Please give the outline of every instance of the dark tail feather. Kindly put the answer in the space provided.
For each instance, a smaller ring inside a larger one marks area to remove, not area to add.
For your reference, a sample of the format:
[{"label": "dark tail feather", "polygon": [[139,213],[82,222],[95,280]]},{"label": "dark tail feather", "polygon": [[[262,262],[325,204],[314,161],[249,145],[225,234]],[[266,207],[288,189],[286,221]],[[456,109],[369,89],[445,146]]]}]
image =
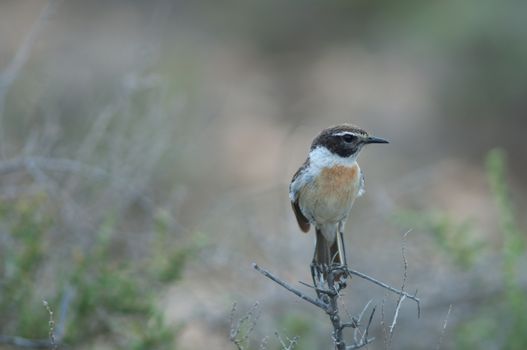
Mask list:
[{"label": "dark tail feather", "polygon": [[[339,266],[345,264],[345,253],[341,236],[338,233],[333,243],[328,242],[322,233],[317,227],[316,232],[316,238],[315,251],[311,268],[314,285],[317,287],[324,287],[327,282],[327,278],[328,268],[332,269],[335,265]],[[340,272],[333,275],[333,281],[336,285],[336,288],[340,289],[345,288],[346,284],[347,272]],[[339,250],[339,244],[343,246]]]},{"label": "dark tail feather", "polygon": [[313,260],[314,264],[321,265],[330,266],[334,264],[340,265],[342,260],[340,254],[338,243],[338,238],[332,243],[328,242],[322,233],[317,227],[316,232],[316,237],[315,252]]}]

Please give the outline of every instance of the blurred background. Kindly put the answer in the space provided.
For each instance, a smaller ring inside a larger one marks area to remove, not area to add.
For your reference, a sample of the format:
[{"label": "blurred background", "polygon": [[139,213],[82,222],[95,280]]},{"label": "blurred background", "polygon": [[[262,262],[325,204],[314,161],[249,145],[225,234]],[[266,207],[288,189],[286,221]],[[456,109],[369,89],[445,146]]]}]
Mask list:
[{"label": "blurred background", "polygon": [[0,3],[0,335],[1,349],[17,348],[23,339],[42,345],[48,340],[50,315],[41,302],[46,299],[54,313],[56,341],[78,349],[237,349],[229,339],[232,322],[248,316],[239,328],[244,349],[281,349],[275,331],[283,338],[299,336],[297,349],[331,349],[330,325],[325,315],[252,270],[254,261],[302,289],[298,281],[310,282],[309,267],[313,250],[313,235],[300,233],[290,208],[287,184],[305,159],[312,138],[324,127],[345,122],[355,123],[375,135],[391,140],[389,145],[373,145],[362,152],[360,163],[366,177],[366,194],[356,202],[346,233],[349,265],[400,289],[407,260],[405,290],[418,291],[423,304],[419,320],[414,303],[407,300],[402,306],[392,340],[387,344],[383,331],[391,322],[398,297],[355,276],[342,297],[344,316],[357,315],[371,298],[377,309],[370,333],[378,339],[368,349],[525,349],[527,345],[527,259],[525,253],[527,170],[527,2],[510,0],[378,1],[155,1],[5,0]]}]

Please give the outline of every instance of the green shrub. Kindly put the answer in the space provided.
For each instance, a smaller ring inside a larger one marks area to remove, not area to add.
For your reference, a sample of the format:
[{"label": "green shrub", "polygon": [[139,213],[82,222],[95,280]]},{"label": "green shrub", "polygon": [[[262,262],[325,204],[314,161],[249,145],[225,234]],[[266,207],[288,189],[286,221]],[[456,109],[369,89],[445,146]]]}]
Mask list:
[{"label": "green shrub", "polygon": [[[48,208],[53,208],[45,195],[38,195],[0,204],[0,222],[7,236],[3,239],[6,243],[0,245],[0,316],[0,328],[3,333],[34,339],[47,339],[49,330],[48,325],[49,316],[41,300],[46,299],[55,312],[55,322],[59,323],[60,306],[65,290],[74,291],[68,306],[64,342],[70,346],[88,345],[101,338],[113,346],[131,349],[174,349],[177,330],[167,325],[156,303],[159,287],[180,278],[183,265],[188,256],[188,249],[171,243],[168,228],[155,234],[156,238],[150,247],[145,247],[146,254],[143,259],[134,260],[125,255],[117,255],[114,248],[119,242],[116,233],[116,220],[111,216],[100,225],[95,244],[89,248],[75,247],[59,247],[71,251],[70,260],[57,262],[51,257],[61,243],[51,241],[55,213]],[[53,270],[52,278],[39,278],[42,270]]]},{"label": "green shrub", "polygon": [[[491,190],[496,203],[499,215],[500,232],[503,240],[501,253],[502,259],[503,287],[503,293],[496,298],[491,309],[483,311],[464,324],[460,329],[457,336],[459,348],[480,348],[489,341],[497,342],[496,347],[501,349],[518,350],[527,348],[527,305],[526,301],[527,293],[521,288],[518,278],[521,257],[525,254],[525,247],[524,236],[518,227],[506,180],[505,167],[505,156],[503,151],[496,149],[489,152],[487,159],[487,169]],[[482,329],[486,332],[482,337],[474,336],[482,333]]]},{"label": "green shrub", "polygon": [[507,184],[505,171],[506,167],[504,151],[496,149],[489,152],[487,159],[487,171],[492,194],[497,205],[502,243],[501,255],[502,261],[503,291],[491,300],[488,300],[478,313],[459,327],[456,338],[458,348],[463,349],[495,348],[513,350],[527,349],[527,301],[527,293],[520,287],[519,280],[520,260],[525,254],[525,247],[524,236],[518,227]]},{"label": "green shrub", "polygon": [[484,245],[482,241],[476,239],[471,221],[467,220],[461,222],[457,222],[448,215],[438,211],[433,211],[423,212],[411,210],[401,211],[395,215],[395,221],[405,228],[410,227],[420,232],[426,232],[431,235],[443,254],[451,259],[456,265],[466,269],[470,268],[484,249]]}]

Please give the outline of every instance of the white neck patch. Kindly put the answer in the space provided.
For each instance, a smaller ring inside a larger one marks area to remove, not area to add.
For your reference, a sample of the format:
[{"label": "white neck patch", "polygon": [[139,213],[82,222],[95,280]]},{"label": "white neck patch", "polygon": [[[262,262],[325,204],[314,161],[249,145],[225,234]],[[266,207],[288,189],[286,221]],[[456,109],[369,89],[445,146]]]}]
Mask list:
[{"label": "white neck patch", "polygon": [[326,147],[319,146],[309,152],[309,157],[310,165],[315,171],[319,171],[323,168],[337,166],[345,166],[350,167],[354,165],[357,159],[358,154],[355,154],[348,157],[342,157],[329,151]]},{"label": "white neck patch", "polygon": [[355,165],[358,154],[355,154],[349,157],[342,157],[329,151],[326,147],[319,146],[309,152],[309,166],[303,170],[290,185],[290,190],[289,195],[292,202],[294,202],[297,198],[298,192],[302,186],[312,181],[317,176],[318,176],[323,169],[328,167],[341,166],[351,167]]}]

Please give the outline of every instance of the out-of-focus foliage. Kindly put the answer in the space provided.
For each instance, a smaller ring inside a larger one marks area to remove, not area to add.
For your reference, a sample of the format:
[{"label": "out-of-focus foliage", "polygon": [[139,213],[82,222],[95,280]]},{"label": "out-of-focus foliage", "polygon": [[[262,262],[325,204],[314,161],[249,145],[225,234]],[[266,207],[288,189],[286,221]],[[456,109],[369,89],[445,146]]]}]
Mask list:
[{"label": "out-of-focus foliage", "polygon": [[[290,334],[297,337],[297,349],[313,350],[317,348],[317,344],[319,341],[316,337],[314,332],[313,325],[310,321],[309,315],[292,312],[285,314],[281,320],[279,329],[283,329],[284,334]],[[282,348],[278,348],[275,350],[279,350]]]},{"label": "out-of-focus foliage", "polygon": [[[48,335],[48,315],[41,303],[41,299],[51,291],[57,296],[47,300],[55,309],[55,323],[65,323],[64,341],[71,346],[88,345],[99,337],[103,337],[120,347],[132,349],[173,349],[177,329],[166,326],[162,312],[156,304],[156,287],[178,279],[186,257],[186,248],[174,246],[165,232],[160,232],[144,257],[136,261],[129,261],[129,258],[116,256],[111,248],[115,241],[116,228],[111,216],[100,226],[95,245],[87,250],[79,246],[72,247],[72,262],[49,266],[55,243],[51,237],[52,224],[55,219],[46,194],[20,198],[12,202],[3,202],[0,211],[3,228],[8,233],[3,239],[7,241],[1,247],[1,279],[0,308],[2,312],[1,325],[3,332],[34,339],[38,338],[45,339]],[[73,293],[69,305],[61,305],[61,300],[67,292]],[[170,267],[163,261],[170,258]],[[57,319],[57,315],[62,315],[66,320]],[[59,310],[64,306],[68,310]]]},{"label": "out-of-focus foliage", "polygon": [[[527,327],[527,292],[520,286],[519,277],[521,260],[525,255],[525,237],[518,227],[515,212],[510,197],[505,174],[506,165],[503,151],[497,149],[490,151],[487,157],[487,169],[490,185],[497,207],[499,215],[502,243],[501,261],[502,267],[502,291],[490,300],[482,305],[477,313],[457,326],[457,347],[461,349],[490,349],[495,348],[515,350],[525,349],[527,345],[527,338],[524,331]],[[482,248],[490,249],[481,241],[475,241],[473,231],[468,223],[454,225],[451,218],[447,215],[420,213],[416,211],[409,211],[401,214],[396,218],[404,224],[421,231],[428,231],[432,233],[438,246],[465,269],[472,267],[474,262],[483,257]]]},{"label": "out-of-focus foliage", "polygon": [[0,217],[2,221],[4,230],[9,230],[10,234],[3,237],[4,242],[0,247],[0,282],[0,308],[2,316],[0,320],[0,327],[3,331],[28,337],[39,337],[46,338],[48,331],[46,327],[48,315],[42,308],[41,301],[42,297],[35,288],[35,282],[39,280],[39,271],[47,253],[48,243],[46,239],[49,234],[52,221],[46,199],[43,195],[32,198],[22,198],[12,203],[0,203]]},{"label": "out-of-focus foliage", "polygon": [[476,238],[474,231],[470,222],[466,221],[458,223],[447,214],[438,212],[422,212],[410,210],[406,210],[396,214],[394,218],[402,227],[409,227],[420,232],[429,232],[438,246],[444,254],[452,259],[456,264],[465,269],[470,268],[483,251],[484,243]]},{"label": "out-of-focus foliage", "polygon": [[521,258],[525,256],[525,234],[519,230],[513,205],[511,201],[506,179],[506,163],[503,151],[496,149],[490,152],[487,158],[487,168],[490,184],[495,200],[499,214],[502,243],[502,251],[501,255],[503,292],[493,298],[492,302],[486,302],[481,313],[475,316],[460,327],[457,336],[459,348],[495,348],[511,350],[519,350],[527,348],[527,335],[525,331],[527,327],[527,293],[521,286],[519,282],[519,275],[521,267]]},{"label": "out-of-focus foliage", "polygon": [[[408,288],[416,286],[424,300],[434,295],[433,306],[425,302],[421,320],[402,309],[399,347],[432,348],[449,304],[453,304],[444,347],[483,348],[484,343],[516,349],[523,344],[525,282],[516,282],[525,266],[521,231],[526,218],[514,215],[497,152],[490,156],[488,170],[500,213],[500,232],[493,216],[485,184],[481,159],[491,147],[503,146],[509,157],[508,167],[521,213],[527,176],[525,98],[527,90],[527,2],[511,0],[448,0],[432,2],[408,0],[191,1],[61,1],[37,33],[27,60],[9,87],[0,120],[0,333],[35,338],[47,338],[47,315],[40,300],[46,298],[58,319],[66,291],[74,290],[67,314],[66,340],[74,347],[161,348],[174,344],[174,332],[164,319],[187,324],[177,336],[188,349],[196,348],[199,340],[213,340],[200,348],[223,348],[230,298],[250,304],[257,300],[267,302],[264,314],[271,318],[253,332],[255,348],[264,335],[269,337],[269,350],[277,344],[272,332],[299,337],[299,348],[322,348],[330,342],[325,324],[312,318],[312,310],[295,304],[283,309],[285,293],[272,293],[250,268],[251,261],[265,262],[290,281],[301,280],[311,256],[311,237],[298,235],[288,206],[287,183],[305,157],[312,137],[321,128],[341,122],[354,122],[392,141],[388,147],[366,150],[360,162],[367,179],[367,194],[355,204],[346,237],[352,250],[351,263],[386,281],[399,282],[399,251],[391,216],[402,228],[430,234],[408,242]],[[5,1],[0,2],[0,74],[9,67],[45,2]],[[481,267],[499,255],[503,261],[505,295],[479,302],[486,289],[476,285],[459,292],[457,282],[487,274]],[[355,281],[347,298],[351,308],[383,293]],[[429,206],[441,201],[441,208],[416,209],[414,197]],[[29,159],[11,171],[6,162]],[[457,302],[466,305],[466,315],[459,315]],[[493,244],[503,239],[503,251],[495,251]],[[384,347],[381,340],[370,345],[372,349]],[[199,263],[189,263],[191,256],[200,256]],[[453,340],[453,324],[460,339]],[[480,226],[489,230],[480,236]]]}]

